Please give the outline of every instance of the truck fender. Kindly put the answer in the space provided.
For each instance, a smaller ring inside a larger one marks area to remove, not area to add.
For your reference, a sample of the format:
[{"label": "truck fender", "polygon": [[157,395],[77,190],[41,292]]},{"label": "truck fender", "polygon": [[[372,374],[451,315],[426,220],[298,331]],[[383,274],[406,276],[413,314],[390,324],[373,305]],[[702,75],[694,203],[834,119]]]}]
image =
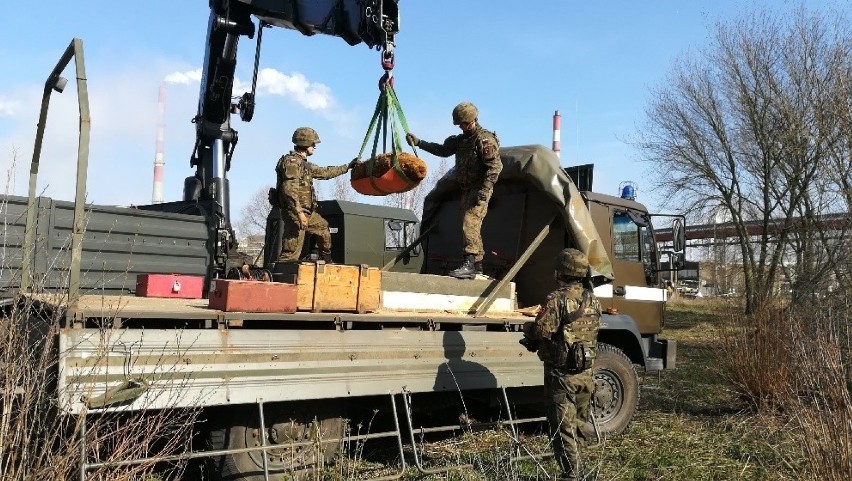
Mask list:
[{"label": "truck fender", "polygon": [[606,343],[617,348],[621,351],[629,358],[632,363],[640,365],[644,367],[646,354],[643,348],[642,337],[635,321],[631,316],[623,314],[611,314],[603,313],[600,319],[600,326],[598,334],[598,342]]}]

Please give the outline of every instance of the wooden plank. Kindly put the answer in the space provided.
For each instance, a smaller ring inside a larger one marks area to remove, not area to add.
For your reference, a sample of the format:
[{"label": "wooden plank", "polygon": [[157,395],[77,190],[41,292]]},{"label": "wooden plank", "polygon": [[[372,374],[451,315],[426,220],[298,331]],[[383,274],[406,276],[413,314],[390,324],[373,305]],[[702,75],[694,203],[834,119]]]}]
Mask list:
[{"label": "wooden plank", "polygon": [[312,263],[300,263],[299,262],[294,281],[297,286],[297,309],[302,310],[309,311],[313,309],[314,299],[315,277],[316,265]]},{"label": "wooden plank", "polygon": [[372,312],[378,310],[380,304],[381,292],[381,283],[382,275],[379,269],[370,267],[366,265],[360,265],[360,276],[357,294],[357,313],[363,313]]},{"label": "wooden plank", "polygon": [[475,311],[474,317],[479,317],[484,315],[497,297],[499,290],[511,281],[543,241],[550,230],[550,226],[556,218],[556,215],[554,214],[516,262],[504,276],[495,286],[481,305]]}]

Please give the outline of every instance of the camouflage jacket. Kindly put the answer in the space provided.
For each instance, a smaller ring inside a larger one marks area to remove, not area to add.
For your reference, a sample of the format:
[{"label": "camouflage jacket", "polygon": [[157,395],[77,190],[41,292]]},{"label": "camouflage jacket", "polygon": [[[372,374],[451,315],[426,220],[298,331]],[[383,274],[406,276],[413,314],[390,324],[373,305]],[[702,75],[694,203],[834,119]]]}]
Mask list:
[{"label": "camouflage jacket", "polygon": [[[545,364],[546,368],[564,369],[567,362],[568,351],[571,345],[578,341],[582,341],[593,359],[596,354],[596,344],[601,312],[600,304],[592,292],[585,289],[581,282],[577,281],[563,286],[551,293],[534,321],[524,325],[524,336],[539,343],[538,356]],[[583,305],[584,291],[586,297],[585,308],[581,310]]]},{"label": "camouflage jacket", "polygon": [[472,131],[448,137],[443,144],[422,141],[417,145],[425,151],[437,156],[448,157],[455,154],[456,158],[455,167],[455,177],[463,189],[491,189],[496,182],[502,169],[502,163],[499,152],[499,141],[495,133],[478,126]]},{"label": "camouflage jacket", "polygon": [[297,152],[292,151],[280,158],[276,167],[277,181],[276,186],[278,194],[279,206],[285,214],[297,217],[300,212],[310,215],[316,208],[317,198],[312,179],[330,179],[346,173],[348,169],[348,164],[331,167],[321,167],[307,161],[305,157]]}]

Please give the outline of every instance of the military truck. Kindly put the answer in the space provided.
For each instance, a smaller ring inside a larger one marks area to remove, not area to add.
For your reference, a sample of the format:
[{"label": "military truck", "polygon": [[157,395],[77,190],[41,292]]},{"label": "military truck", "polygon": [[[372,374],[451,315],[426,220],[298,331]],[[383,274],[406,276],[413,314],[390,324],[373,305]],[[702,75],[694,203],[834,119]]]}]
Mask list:
[{"label": "military truck", "polygon": [[[212,3],[192,165],[198,170],[186,181],[183,201],[128,208],[85,204],[89,114],[81,42],[75,38],[47,79],[32,166],[29,198],[8,196],[3,214],[7,232],[1,277],[3,304],[27,301],[59,317],[56,407],[69,414],[204,407],[212,422],[204,428],[213,448],[219,448],[216,477],[259,481],[268,473],[311,465],[303,442],[319,433],[332,440],[342,436],[344,421],[383,406],[394,425],[404,416],[413,434],[412,416],[422,411],[455,413],[459,403],[499,404],[510,419],[515,405],[541,402],[542,367],[538,359],[519,344],[521,327],[554,287],[552,257],[565,246],[577,246],[590,256],[597,293],[604,306],[596,371],[595,415],[602,432],[623,432],[634,415],[639,395],[639,373],[674,368],[676,344],[660,338],[666,297],[660,282],[660,256],[647,209],[633,200],[578,190],[552,151],[538,145],[502,149],[503,168],[482,230],[487,254],[482,278],[461,281],[442,275],[461,259],[459,193],[450,171],[426,198],[422,222],[408,210],[326,200],[320,207],[332,228],[334,262],[347,265],[368,264],[382,268],[381,308],[371,313],[335,311],[283,313],[228,312],[208,307],[213,280],[229,277],[240,262],[229,218],[227,176],[237,137],[229,122],[232,111],[250,121],[255,98],[249,92],[230,105],[233,72],[238,38],[255,34],[252,14],[265,24],[342,36],[347,42],[383,46],[382,66],[393,68],[392,42],[398,21],[395,1],[354,2],[317,2],[279,9],[270,2],[242,0]],[[76,200],[68,202],[35,195],[38,160],[51,93],[65,88],[59,74],[75,58],[80,120]],[[136,276],[155,273],[203,276],[205,281],[202,299],[168,299],[136,296]],[[331,441],[323,454],[331,456],[339,445]],[[404,399],[405,414],[396,412],[396,399]]]},{"label": "military truck", "polygon": [[[627,428],[637,407],[641,374],[675,367],[675,343],[661,339],[665,298],[651,219],[644,206],[630,199],[578,191],[551,151],[539,145],[503,149],[503,168],[483,228],[485,278],[461,280],[443,276],[462,257],[457,187],[450,172],[426,198],[423,224],[408,210],[328,200],[320,204],[332,230],[335,262],[383,264],[382,283],[383,308],[374,313],[332,312],[298,312],[291,314],[225,312],[209,308],[206,300],[135,298],[133,276],[154,271],[205,275],[212,260],[207,245],[211,231],[208,219],[197,213],[178,214],[89,205],[79,274],[82,295],[58,303],[45,294],[33,294],[47,307],[61,311],[59,403],[68,413],[205,406],[218,421],[209,435],[224,449],[260,448],[264,432],[269,445],[304,439],[318,429],[331,439],[341,435],[344,421],[387,403],[387,395],[404,394],[415,415],[420,407],[455,412],[457,401],[516,405],[541,402],[542,367],[540,361],[519,344],[521,325],[554,287],[553,256],[565,246],[585,246],[600,284],[595,289],[606,311],[601,319],[594,402],[595,415],[602,432],[618,433]],[[38,197],[35,231],[39,232],[31,276],[41,279],[42,292],[61,290],[71,274],[67,241],[71,226],[73,203]],[[226,475],[261,480],[264,457],[258,452],[229,453]],[[295,449],[277,448],[265,458],[270,472],[311,464]],[[5,219],[20,234],[26,208],[25,198],[9,198]],[[120,389],[143,381],[147,389],[128,397]],[[266,419],[259,420],[257,403],[262,401]],[[424,232],[415,239],[404,238],[406,232]],[[463,308],[449,299],[469,299]]]}]

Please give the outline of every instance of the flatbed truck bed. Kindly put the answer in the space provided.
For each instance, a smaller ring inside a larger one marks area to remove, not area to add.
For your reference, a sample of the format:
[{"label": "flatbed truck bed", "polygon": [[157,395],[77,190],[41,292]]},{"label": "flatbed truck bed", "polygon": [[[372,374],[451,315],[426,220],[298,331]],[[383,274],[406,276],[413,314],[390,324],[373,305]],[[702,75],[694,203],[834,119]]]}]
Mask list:
[{"label": "flatbed truck bed", "polygon": [[[28,295],[43,308],[52,308],[67,323],[59,331],[60,370],[59,381],[60,403],[68,412],[76,413],[93,408],[93,398],[109,410],[124,410],[243,404],[263,402],[296,401],[385,395],[395,392],[424,392],[498,388],[533,386],[541,384],[541,362],[519,344],[521,324],[530,318],[518,312],[476,318],[464,313],[383,311],[365,314],[336,312],[256,313],[225,312],[207,307],[208,300],[85,295],[70,304],[56,295]],[[136,398],[125,400],[115,386],[146,387]],[[102,403],[107,395],[123,401]]]}]

